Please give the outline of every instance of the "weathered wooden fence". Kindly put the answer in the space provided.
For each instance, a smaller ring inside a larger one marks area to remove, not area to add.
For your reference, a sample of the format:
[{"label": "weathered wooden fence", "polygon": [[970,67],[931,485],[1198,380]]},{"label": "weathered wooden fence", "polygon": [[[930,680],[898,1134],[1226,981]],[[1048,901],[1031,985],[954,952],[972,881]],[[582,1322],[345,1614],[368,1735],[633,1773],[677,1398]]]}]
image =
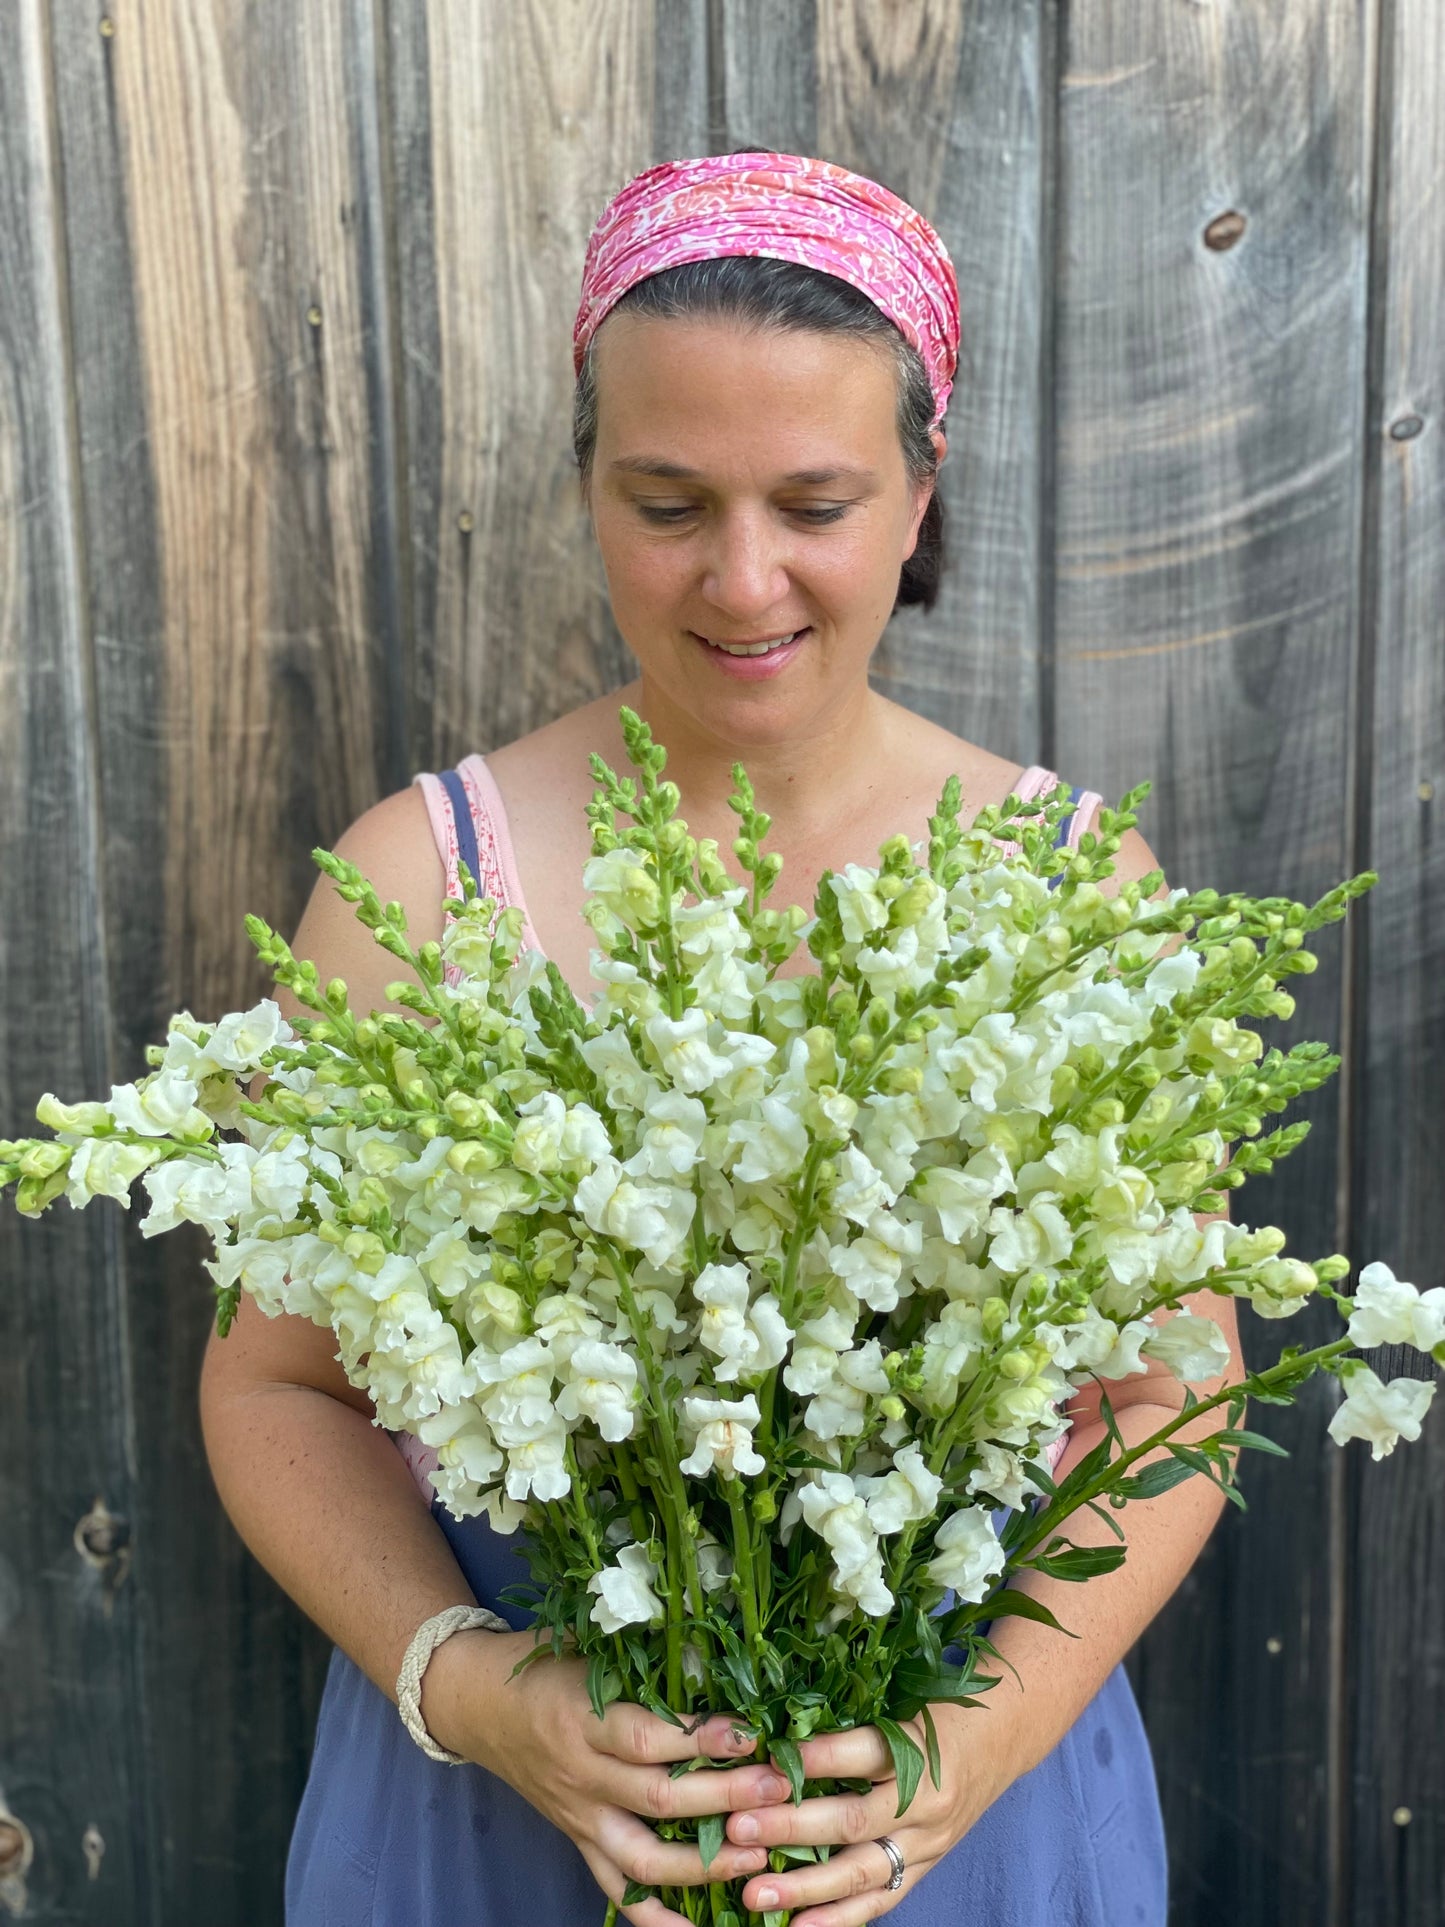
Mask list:
[{"label": "weathered wooden fence", "polygon": [[[949,418],[950,585],[938,609],[890,631],[879,672],[893,694],[1003,754],[1048,762],[1106,792],[1152,777],[1146,829],[1175,880],[1307,894],[1370,862],[1384,881],[1301,995],[1297,1033],[1345,1040],[1347,1073],[1313,1108],[1315,1135],[1261,1201],[1304,1249],[1384,1256],[1425,1286],[1445,1261],[1445,834],[1434,824],[1445,771],[1445,9],[1431,0],[285,0],[2,0],[0,56],[0,1127],[21,1128],[43,1088],[79,1095],[131,1074],[172,1008],[221,1009],[259,988],[238,933],[245,909],[294,921],[308,884],[308,850],[420,768],[491,746],[624,679],[625,665],[576,498],[568,442],[570,320],[584,238],[608,191],[656,157],[759,143],[828,155],[880,176],[934,216],[958,264],[968,346]],[[279,1921],[279,1873],[325,1655],[320,1641],[241,1550],[209,1489],[193,1394],[209,1303],[192,1246],[146,1245],[112,1213],[0,1229],[0,1914],[131,1927]],[[1166,1802],[1180,1927],[1434,1927],[1445,1915],[1445,1424],[1382,1467],[1324,1441],[1325,1393],[1268,1420],[1294,1459],[1250,1464],[1251,1512],[1229,1518],[1134,1660]]]}]

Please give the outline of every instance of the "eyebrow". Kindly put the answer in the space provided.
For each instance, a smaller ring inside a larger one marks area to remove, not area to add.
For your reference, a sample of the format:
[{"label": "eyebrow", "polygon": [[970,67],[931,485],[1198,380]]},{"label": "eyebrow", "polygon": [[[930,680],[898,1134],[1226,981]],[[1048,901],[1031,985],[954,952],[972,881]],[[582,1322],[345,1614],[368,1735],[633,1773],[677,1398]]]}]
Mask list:
[{"label": "eyebrow", "polygon": [[[646,455],[616,459],[609,465],[611,471],[662,479],[692,481],[703,479],[700,472],[661,458]],[[819,486],[841,481],[864,483],[875,483],[878,477],[873,470],[845,467],[831,467],[793,471],[781,478],[787,484],[805,486]]]}]

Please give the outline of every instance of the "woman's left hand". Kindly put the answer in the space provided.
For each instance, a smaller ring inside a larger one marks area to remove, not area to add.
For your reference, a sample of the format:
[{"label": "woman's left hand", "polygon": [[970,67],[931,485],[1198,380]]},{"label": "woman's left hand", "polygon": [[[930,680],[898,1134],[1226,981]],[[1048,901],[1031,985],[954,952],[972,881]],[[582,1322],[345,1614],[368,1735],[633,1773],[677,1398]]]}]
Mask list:
[{"label": "woman's left hand", "polygon": [[[960,1710],[937,1705],[933,1710],[941,1754],[942,1788],[936,1788],[926,1766],[906,1815],[897,1817],[898,1793],[888,1746],[878,1728],[870,1726],[815,1737],[799,1744],[807,1779],[872,1780],[871,1792],[809,1796],[800,1803],[735,1811],[727,1822],[727,1838],[740,1845],[827,1845],[834,1849],[826,1862],[794,1864],[781,1873],[766,1871],[750,1878],[743,1890],[744,1904],[753,1911],[793,1910],[790,1927],[857,1927],[888,1914],[970,1828],[1007,1785],[981,1738],[974,1713],[965,1748]],[[888,1835],[904,1860],[904,1877],[898,1889],[886,1891],[893,1867],[878,1839]],[[904,1728],[926,1752],[921,1718],[903,1724]]]}]

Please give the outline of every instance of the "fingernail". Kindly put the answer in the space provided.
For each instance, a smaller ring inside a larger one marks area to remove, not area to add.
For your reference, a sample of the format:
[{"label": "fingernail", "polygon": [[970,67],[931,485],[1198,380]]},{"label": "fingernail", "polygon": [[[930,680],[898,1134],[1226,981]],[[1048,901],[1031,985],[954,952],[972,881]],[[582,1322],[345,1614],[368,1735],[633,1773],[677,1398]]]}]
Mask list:
[{"label": "fingernail", "polygon": [[781,1776],[772,1775],[763,1780],[762,1791],[765,1798],[779,1800],[789,1797],[791,1790],[789,1782]]},{"label": "fingernail", "polygon": [[776,1907],[779,1899],[778,1890],[770,1886],[765,1886],[758,1890],[756,1897],[756,1906],[759,1911]]},{"label": "fingernail", "polygon": [[742,1844],[757,1840],[759,1835],[758,1821],[750,1814],[744,1813],[735,1816],[732,1830],[734,1839]]},{"label": "fingernail", "polygon": [[730,1730],[730,1740],[732,1745],[742,1751],[748,1751],[755,1747],[758,1736],[756,1730],[740,1725],[734,1725]]}]

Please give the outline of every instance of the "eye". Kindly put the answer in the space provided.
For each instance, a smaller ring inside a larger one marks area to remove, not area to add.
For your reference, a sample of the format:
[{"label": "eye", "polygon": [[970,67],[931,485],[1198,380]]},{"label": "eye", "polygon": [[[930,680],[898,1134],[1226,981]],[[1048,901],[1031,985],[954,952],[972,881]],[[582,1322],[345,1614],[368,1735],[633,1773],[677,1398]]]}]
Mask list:
[{"label": "eye", "polygon": [[697,512],[693,506],[664,506],[639,502],[637,505],[638,511],[645,519],[662,525],[674,525]]},{"label": "eye", "polygon": [[851,505],[846,503],[818,508],[799,508],[788,511],[806,523],[816,525],[834,523],[841,519]]}]

